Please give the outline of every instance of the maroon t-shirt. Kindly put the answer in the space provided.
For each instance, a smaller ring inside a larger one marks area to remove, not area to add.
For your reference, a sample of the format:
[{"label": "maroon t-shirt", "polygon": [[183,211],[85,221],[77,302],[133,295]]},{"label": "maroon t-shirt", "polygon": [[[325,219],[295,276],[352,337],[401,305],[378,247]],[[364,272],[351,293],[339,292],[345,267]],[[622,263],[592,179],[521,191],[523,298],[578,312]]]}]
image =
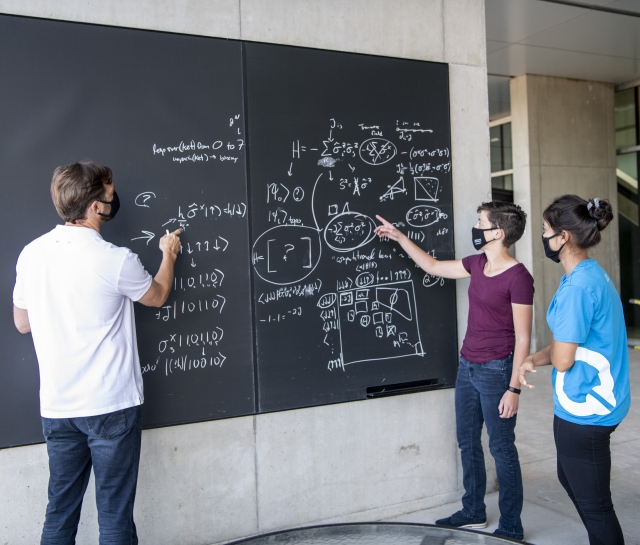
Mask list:
[{"label": "maroon t-shirt", "polygon": [[461,352],[462,357],[471,362],[485,362],[508,356],[515,348],[515,336],[511,303],[532,305],[534,292],[533,278],[524,265],[520,263],[493,277],[486,277],[483,270],[487,260],[486,254],[483,253],[462,258],[462,265],[471,274],[470,286],[468,292],[469,302],[468,325]]}]

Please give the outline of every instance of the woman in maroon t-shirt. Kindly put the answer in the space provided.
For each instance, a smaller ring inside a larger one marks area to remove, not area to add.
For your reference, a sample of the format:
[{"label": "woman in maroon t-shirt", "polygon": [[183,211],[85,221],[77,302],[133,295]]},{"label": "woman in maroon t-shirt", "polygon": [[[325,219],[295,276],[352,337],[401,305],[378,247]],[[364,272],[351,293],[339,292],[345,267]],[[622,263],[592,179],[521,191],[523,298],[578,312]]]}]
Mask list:
[{"label": "woman in maroon t-shirt", "polygon": [[470,278],[468,326],[462,347],[455,391],[456,429],[461,455],[465,493],[462,499],[463,508],[449,517],[435,521],[438,526],[482,528],[487,526],[484,498],[486,487],[486,473],[481,438],[483,422],[487,426],[490,450],[495,460],[500,490],[499,495],[500,521],[495,534],[517,539],[523,539],[523,530],[520,517],[523,500],[522,481],[514,432],[520,391],[518,370],[522,362],[529,354],[532,318],[533,280],[527,269],[509,254],[508,248],[523,235],[527,216],[518,205],[497,201],[482,204],[478,209],[479,219],[472,231],[473,247],[484,252],[459,260],[439,261],[421,249],[389,222],[377,215],[382,224],[376,228],[376,234],[398,242],[410,257],[427,273],[449,279]]}]

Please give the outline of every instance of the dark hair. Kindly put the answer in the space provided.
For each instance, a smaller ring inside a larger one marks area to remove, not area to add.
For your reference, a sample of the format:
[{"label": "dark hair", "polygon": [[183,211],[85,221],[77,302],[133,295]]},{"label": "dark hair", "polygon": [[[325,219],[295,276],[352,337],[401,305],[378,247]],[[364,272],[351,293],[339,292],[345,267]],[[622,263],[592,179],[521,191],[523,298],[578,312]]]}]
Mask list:
[{"label": "dark hair", "polygon": [[601,239],[600,231],[607,227],[613,218],[612,208],[608,200],[595,198],[588,201],[576,195],[564,195],[555,199],[543,212],[543,217],[556,234],[565,231],[571,232],[573,243],[582,249],[590,248],[598,244]]},{"label": "dark hair", "polygon": [[521,238],[525,229],[527,215],[519,206],[512,203],[501,201],[493,201],[483,203],[477,208],[477,212],[486,211],[489,220],[492,226],[501,228],[504,233],[503,245],[508,248]]},{"label": "dark hair", "polygon": [[59,166],[54,171],[51,186],[51,194],[54,205],[61,218],[67,222],[74,223],[78,220],[85,219],[87,209],[91,203],[104,197],[105,193],[104,184],[112,184],[112,172],[110,168],[92,161],[77,162],[67,166]]}]

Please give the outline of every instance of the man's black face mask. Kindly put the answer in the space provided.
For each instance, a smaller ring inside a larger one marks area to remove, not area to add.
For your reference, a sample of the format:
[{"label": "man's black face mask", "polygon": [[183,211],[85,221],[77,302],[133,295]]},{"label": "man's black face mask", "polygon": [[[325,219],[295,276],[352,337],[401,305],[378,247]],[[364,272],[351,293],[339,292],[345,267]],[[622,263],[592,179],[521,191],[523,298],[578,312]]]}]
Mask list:
[{"label": "man's black face mask", "polygon": [[107,218],[106,221],[113,219],[116,215],[120,207],[120,203],[119,198],[116,191],[114,191],[111,201],[98,200],[98,202],[110,205],[110,210],[109,214],[105,214],[98,212],[98,215]]}]

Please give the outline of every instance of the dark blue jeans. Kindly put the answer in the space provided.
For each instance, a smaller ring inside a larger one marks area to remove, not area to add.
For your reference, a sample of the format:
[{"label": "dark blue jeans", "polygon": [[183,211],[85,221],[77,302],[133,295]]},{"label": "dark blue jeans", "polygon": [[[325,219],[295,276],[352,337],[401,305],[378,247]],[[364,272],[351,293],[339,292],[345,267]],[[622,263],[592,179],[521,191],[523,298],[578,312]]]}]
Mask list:
[{"label": "dark blue jeans", "polygon": [[484,363],[471,363],[461,357],[457,376],[455,398],[457,438],[461,454],[465,494],[462,499],[463,514],[474,519],[486,518],[484,498],[486,489],[486,472],[481,437],[483,422],[487,427],[490,451],[495,460],[499,489],[499,508],[500,512],[499,529],[515,538],[522,539],[523,531],[520,515],[522,510],[523,498],[522,479],[517,450],[515,446],[515,434],[516,416],[507,419],[499,417],[498,406],[509,385],[511,377],[513,356],[508,357]]},{"label": "dark blue jeans", "polygon": [[100,536],[99,545],[137,545],[138,541],[133,515],[141,445],[141,407],[137,406],[111,413],[96,416],[65,419],[42,418],[43,432],[47,446],[50,474],[48,490],[48,503],[41,541],[41,545],[74,545],[83,499],[88,483],[92,466],[94,471]]}]

